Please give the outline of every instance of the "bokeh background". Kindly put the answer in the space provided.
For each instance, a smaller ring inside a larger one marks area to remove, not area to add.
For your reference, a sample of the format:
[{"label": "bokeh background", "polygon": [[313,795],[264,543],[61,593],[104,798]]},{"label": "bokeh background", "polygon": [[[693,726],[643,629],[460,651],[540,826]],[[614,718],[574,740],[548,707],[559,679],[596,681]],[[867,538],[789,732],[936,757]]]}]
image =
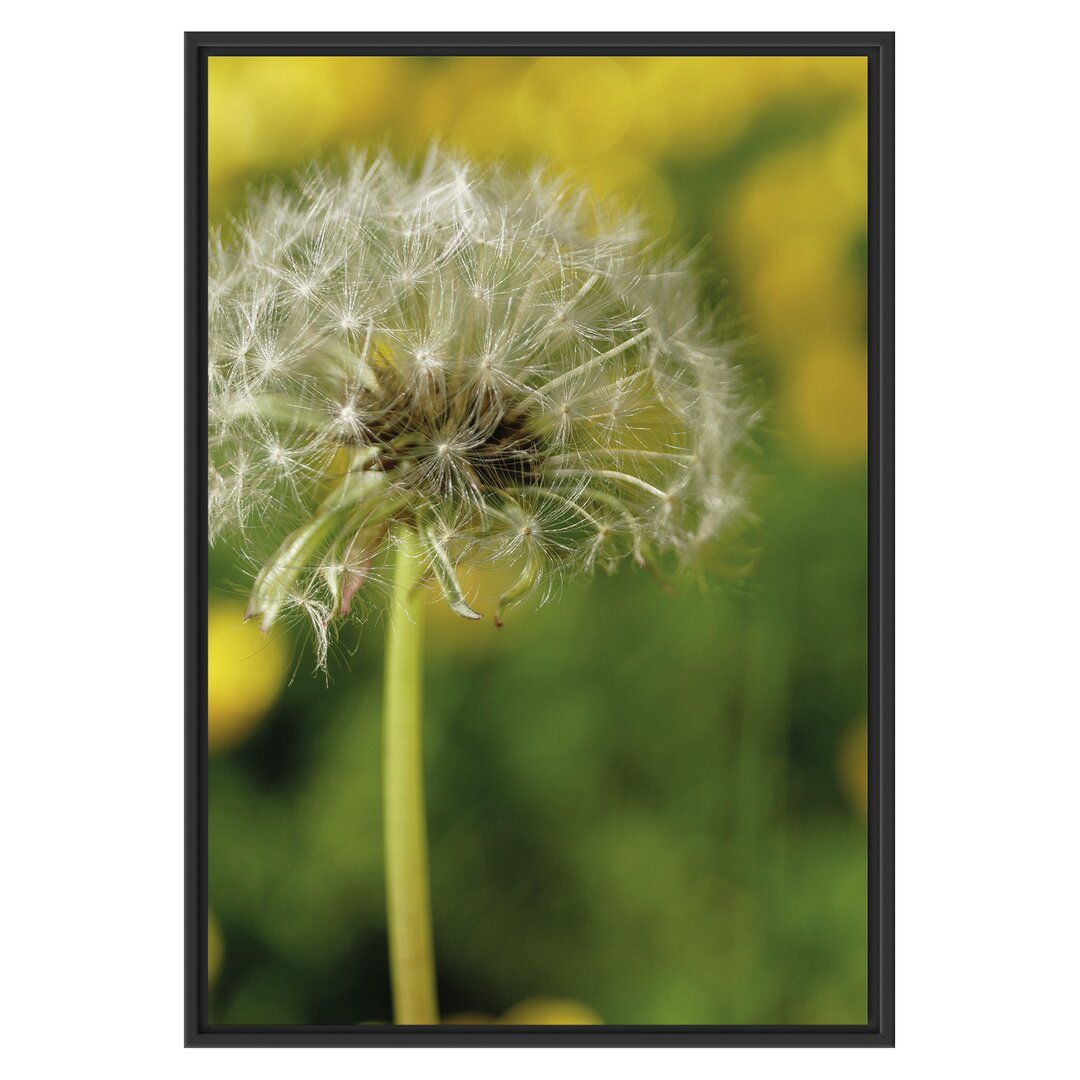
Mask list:
[{"label": "bokeh background", "polygon": [[[430,608],[425,756],[440,1005],[448,1021],[643,1024],[865,1024],[867,1015],[866,709],[867,671],[866,265],[867,111],[865,58],[212,57],[209,61],[209,207],[212,226],[241,208],[246,185],[355,146],[389,146],[404,155],[418,154],[435,138],[480,160],[546,161],[643,210],[654,227],[700,253],[711,303],[724,303],[739,321],[746,383],[764,410],[752,450],[754,527],[717,553],[711,586],[667,596],[649,576],[631,570],[568,587],[553,605],[517,613],[501,631]],[[389,1020],[379,781],[382,649],[377,625],[355,634],[323,678],[304,639],[277,627],[268,638],[242,622],[244,576],[225,547],[211,551],[209,638],[209,788],[210,1022],[221,1024],[347,1024]]]}]

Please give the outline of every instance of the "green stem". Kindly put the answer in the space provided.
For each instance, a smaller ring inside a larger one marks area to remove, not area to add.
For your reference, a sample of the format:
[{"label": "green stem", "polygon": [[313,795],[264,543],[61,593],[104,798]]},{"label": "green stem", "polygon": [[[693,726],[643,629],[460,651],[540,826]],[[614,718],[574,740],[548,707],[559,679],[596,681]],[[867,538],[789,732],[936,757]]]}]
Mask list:
[{"label": "green stem", "polygon": [[400,526],[395,529],[396,550],[392,601],[387,629],[385,667],[383,773],[387,901],[394,1021],[398,1024],[438,1024],[426,846],[421,731],[424,591],[416,586],[422,568],[417,534],[411,528]]}]

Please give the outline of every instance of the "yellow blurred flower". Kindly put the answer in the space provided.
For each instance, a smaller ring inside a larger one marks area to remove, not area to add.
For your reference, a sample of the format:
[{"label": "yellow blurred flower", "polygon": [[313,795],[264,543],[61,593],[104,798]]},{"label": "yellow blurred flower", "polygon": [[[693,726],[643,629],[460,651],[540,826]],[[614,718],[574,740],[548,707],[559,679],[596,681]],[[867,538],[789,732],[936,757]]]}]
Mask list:
[{"label": "yellow blurred flower", "polygon": [[517,138],[515,90],[529,60],[517,57],[457,57],[429,65],[401,98],[401,107],[396,118],[400,128],[397,141],[406,143],[405,149],[411,153],[421,149],[433,139],[485,161],[516,156],[520,149]]},{"label": "yellow blurred flower", "polygon": [[500,1017],[496,1018],[490,1014],[477,1011],[464,1012],[445,1017],[442,1022],[449,1025],[524,1025],[528,1026],[571,1025],[602,1025],[604,1022],[597,1012],[587,1005],[573,999],[552,997],[532,997],[514,1005]]},{"label": "yellow blurred flower", "polygon": [[850,57],[742,57],[648,57],[620,59],[637,89],[637,108],[625,143],[661,157],[682,159],[717,156],[746,131],[765,105],[786,96],[801,102],[809,98],[863,100],[866,92],[866,58]]},{"label": "yellow blurred flower", "polygon": [[742,77],[749,83],[755,85],[761,94],[768,97],[791,96],[858,100],[865,99],[867,91],[867,58],[858,56],[772,56],[735,58],[743,64]]},{"label": "yellow blurred flower", "polygon": [[333,143],[358,136],[381,140],[389,117],[397,107],[412,63],[408,58],[388,56],[356,57],[326,56],[217,56],[208,59],[208,177],[211,211],[220,210],[233,185],[251,171],[302,164],[313,154],[333,147]]},{"label": "yellow blurred flower", "polygon": [[845,734],[840,745],[837,761],[837,772],[841,786],[853,807],[861,816],[866,817],[868,804],[868,736],[867,717],[862,714]]},{"label": "yellow blurred flower", "polygon": [[837,193],[849,207],[853,208],[855,225],[865,227],[866,221],[868,181],[868,108],[865,97],[857,107],[850,110],[832,132],[825,146],[825,161],[829,176]]},{"label": "yellow blurred flower", "polygon": [[212,911],[208,911],[207,937],[208,957],[208,986],[213,984],[221,968],[224,957],[224,945],[223,936],[218,922]]},{"label": "yellow blurred flower", "polygon": [[[760,166],[746,177],[741,198],[717,209],[728,219],[739,257],[750,264],[769,261],[790,242],[812,243],[835,254],[866,228],[865,162],[861,176],[852,162],[851,148],[858,143],[852,127],[845,125],[832,141],[767,157]],[[866,154],[864,129],[862,154]]]},{"label": "yellow blurred flower", "polygon": [[210,753],[231,748],[250,734],[277,698],[283,682],[288,658],[285,642],[279,631],[270,636],[260,632],[255,622],[244,623],[244,604],[232,601],[215,600],[211,603],[208,618],[208,744]]},{"label": "yellow blurred flower", "polygon": [[866,230],[866,105],[853,107],[824,141],[769,157],[744,180],[740,197],[717,207],[717,233],[729,237],[737,262],[731,273],[740,281],[751,322],[784,359],[791,360],[827,342],[846,340],[852,348],[861,348],[866,307],[865,275],[855,259]]},{"label": "yellow blurred flower", "polygon": [[785,418],[802,447],[821,459],[837,464],[857,463],[865,458],[867,439],[867,359],[866,349],[853,344],[825,341],[793,359],[788,378],[786,407],[788,414]]},{"label": "yellow blurred flower", "polygon": [[617,145],[630,124],[635,108],[635,85],[622,67],[610,57],[553,56],[540,58],[533,62],[518,88],[516,100],[519,131],[557,163],[583,161],[609,151]]},{"label": "yellow blurred flower", "polygon": [[759,330],[768,346],[780,350],[781,359],[789,358],[812,342],[861,335],[866,303],[865,284],[859,276],[843,270],[832,237],[818,241],[793,238],[787,244],[776,248],[771,259],[762,265],[733,271],[745,293],[747,311],[753,326]]},{"label": "yellow blurred flower", "polygon": [[499,1023],[507,1025],[602,1025],[603,1021],[597,1012],[587,1005],[573,999],[541,997],[532,997],[512,1006],[501,1018]]},{"label": "yellow blurred flower", "polygon": [[657,57],[643,59],[632,66],[638,89],[639,105],[629,142],[659,156],[683,159],[718,154],[744,130],[758,104],[758,94],[746,78],[746,58],[686,57]]},{"label": "yellow blurred flower", "polygon": [[558,168],[575,167],[602,157],[618,145],[634,113],[634,85],[621,65],[607,57],[459,57],[431,66],[416,87],[400,119],[415,149],[434,138],[481,161],[507,159],[530,162],[541,160]]},{"label": "yellow blurred flower", "polygon": [[476,1026],[493,1025],[499,1022],[490,1014],[474,1011],[459,1013],[444,1017],[441,1022],[448,1025],[471,1025]]}]

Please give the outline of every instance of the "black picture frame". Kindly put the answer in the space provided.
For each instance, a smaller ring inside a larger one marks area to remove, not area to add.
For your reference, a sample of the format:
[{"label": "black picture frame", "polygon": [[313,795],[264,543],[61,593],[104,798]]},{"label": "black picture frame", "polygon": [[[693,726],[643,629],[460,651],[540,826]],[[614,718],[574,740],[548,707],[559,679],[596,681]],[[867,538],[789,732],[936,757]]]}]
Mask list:
[{"label": "black picture frame", "polygon": [[[818,1046],[894,1046],[894,216],[894,33],[492,33],[488,34],[194,33],[185,34],[185,453],[186,475],[185,536],[185,985],[184,1040],[188,1047],[241,1046]],[[857,1026],[723,1026],[485,1027],[464,1025],[427,1027],[361,1026],[211,1026],[207,1018],[207,792],[206,683],[207,679],[206,410],[205,361],[206,346],[207,204],[206,131],[207,57],[244,54],[463,55],[866,55],[869,84],[868,298],[869,392],[868,438],[869,696],[868,900],[868,1023]]]}]

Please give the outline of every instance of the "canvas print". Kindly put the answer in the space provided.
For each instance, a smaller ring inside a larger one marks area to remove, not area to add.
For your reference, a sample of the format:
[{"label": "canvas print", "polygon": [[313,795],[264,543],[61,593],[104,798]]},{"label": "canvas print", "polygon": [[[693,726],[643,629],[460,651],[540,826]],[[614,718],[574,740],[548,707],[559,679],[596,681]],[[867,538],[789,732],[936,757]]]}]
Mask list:
[{"label": "canvas print", "polygon": [[207,80],[207,507],[206,866],[209,1023],[224,1026],[867,1025],[868,1011],[867,56],[209,56]]}]

